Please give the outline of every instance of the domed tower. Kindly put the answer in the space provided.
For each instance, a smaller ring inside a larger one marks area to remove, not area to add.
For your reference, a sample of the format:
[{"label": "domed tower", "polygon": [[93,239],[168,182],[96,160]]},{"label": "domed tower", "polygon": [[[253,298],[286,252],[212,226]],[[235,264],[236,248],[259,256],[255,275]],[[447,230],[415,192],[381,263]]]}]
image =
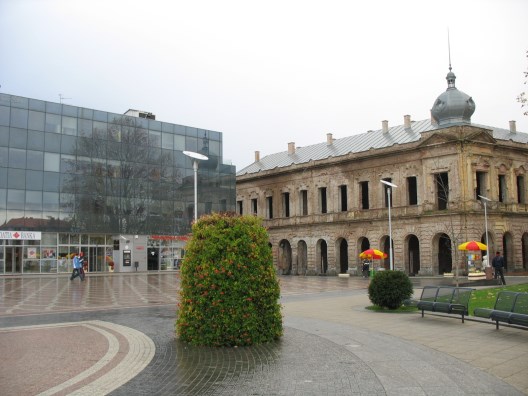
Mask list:
[{"label": "domed tower", "polygon": [[440,127],[455,124],[463,123],[467,124],[471,123],[471,117],[475,110],[475,104],[472,98],[463,92],[458,90],[455,86],[456,75],[452,72],[451,63],[449,66],[449,71],[446,77],[448,87],[446,91],[439,95],[435,101],[431,110],[431,114],[433,118]]}]

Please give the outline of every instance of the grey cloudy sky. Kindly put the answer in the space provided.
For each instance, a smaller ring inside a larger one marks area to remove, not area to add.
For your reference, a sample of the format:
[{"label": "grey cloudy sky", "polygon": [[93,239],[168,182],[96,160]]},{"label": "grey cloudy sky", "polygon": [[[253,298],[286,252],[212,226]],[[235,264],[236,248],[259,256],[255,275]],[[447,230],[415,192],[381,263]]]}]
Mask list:
[{"label": "grey cloudy sky", "polygon": [[230,160],[239,170],[253,162],[255,149],[263,156],[286,150],[288,141],[303,146],[326,141],[326,132],[338,138],[381,128],[381,120],[388,120],[390,125],[402,124],[404,115],[409,114],[413,120],[427,119],[435,98],[447,88],[445,77],[448,71],[447,31],[450,30],[452,63],[458,89],[472,96],[477,106],[471,121],[481,124],[507,128],[509,120],[516,120],[518,131],[528,132],[528,120],[516,100],[517,95],[527,88],[523,74],[528,68],[526,53],[528,49],[528,0],[459,0],[455,1],[401,0],[341,1],[279,0],[256,1],[244,0],[191,1],[81,0],[0,0],[0,92],[59,102],[59,93],[68,99],[63,103],[119,113],[131,108],[154,112],[158,120],[220,131],[224,134],[224,160]]}]

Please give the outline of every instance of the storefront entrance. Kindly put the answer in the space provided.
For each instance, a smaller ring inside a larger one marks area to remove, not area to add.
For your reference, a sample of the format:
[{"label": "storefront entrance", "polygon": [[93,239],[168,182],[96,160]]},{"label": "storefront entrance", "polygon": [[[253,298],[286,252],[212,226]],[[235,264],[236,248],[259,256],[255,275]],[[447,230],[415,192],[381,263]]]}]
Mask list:
[{"label": "storefront entrance", "polygon": [[5,246],[5,274],[16,274],[21,273],[22,267],[22,246]]}]

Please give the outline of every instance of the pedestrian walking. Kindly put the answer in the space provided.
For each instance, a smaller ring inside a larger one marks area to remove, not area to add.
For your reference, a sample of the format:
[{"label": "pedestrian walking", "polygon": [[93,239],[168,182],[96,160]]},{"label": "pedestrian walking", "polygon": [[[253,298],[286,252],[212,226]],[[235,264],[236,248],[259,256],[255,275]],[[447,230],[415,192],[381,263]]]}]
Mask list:
[{"label": "pedestrian walking", "polygon": [[72,280],[76,277],[79,276],[82,282],[84,279],[84,278],[81,274],[82,263],[78,254],[76,253],[73,259],[73,269],[72,274],[70,278],[70,280]]},{"label": "pedestrian walking", "polygon": [[501,256],[500,251],[497,251],[495,256],[492,261],[492,266],[494,269],[495,274],[495,278],[496,280],[500,274],[500,276],[503,285],[506,285],[504,276],[503,272],[504,266],[504,258]]}]

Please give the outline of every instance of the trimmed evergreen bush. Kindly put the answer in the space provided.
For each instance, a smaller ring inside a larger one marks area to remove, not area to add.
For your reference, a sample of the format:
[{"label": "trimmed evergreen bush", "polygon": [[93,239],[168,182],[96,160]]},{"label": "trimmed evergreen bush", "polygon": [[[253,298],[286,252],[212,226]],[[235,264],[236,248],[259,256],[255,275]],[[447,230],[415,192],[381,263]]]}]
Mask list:
[{"label": "trimmed evergreen bush", "polygon": [[192,227],[192,237],[188,243],[186,253],[181,268],[181,280],[180,299],[176,329],[177,335],[181,340],[195,345],[214,346],[240,346],[264,343],[280,338],[283,333],[281,306],[278,301],[280,296],[280,287],[273,264],[268,235],[259,218],[252,216],[240,216],[217,213],[200,218]]},{"label": "trimmed evergreen bush", "polygon": [[372,303],[381,307],[393,310],[399,308],[402,304],[404,300],[410,298],[413,293],[413,286],[408,276],[404,272],[391,270],[377,272],[371,281],[368,290],[370,300]]}]

